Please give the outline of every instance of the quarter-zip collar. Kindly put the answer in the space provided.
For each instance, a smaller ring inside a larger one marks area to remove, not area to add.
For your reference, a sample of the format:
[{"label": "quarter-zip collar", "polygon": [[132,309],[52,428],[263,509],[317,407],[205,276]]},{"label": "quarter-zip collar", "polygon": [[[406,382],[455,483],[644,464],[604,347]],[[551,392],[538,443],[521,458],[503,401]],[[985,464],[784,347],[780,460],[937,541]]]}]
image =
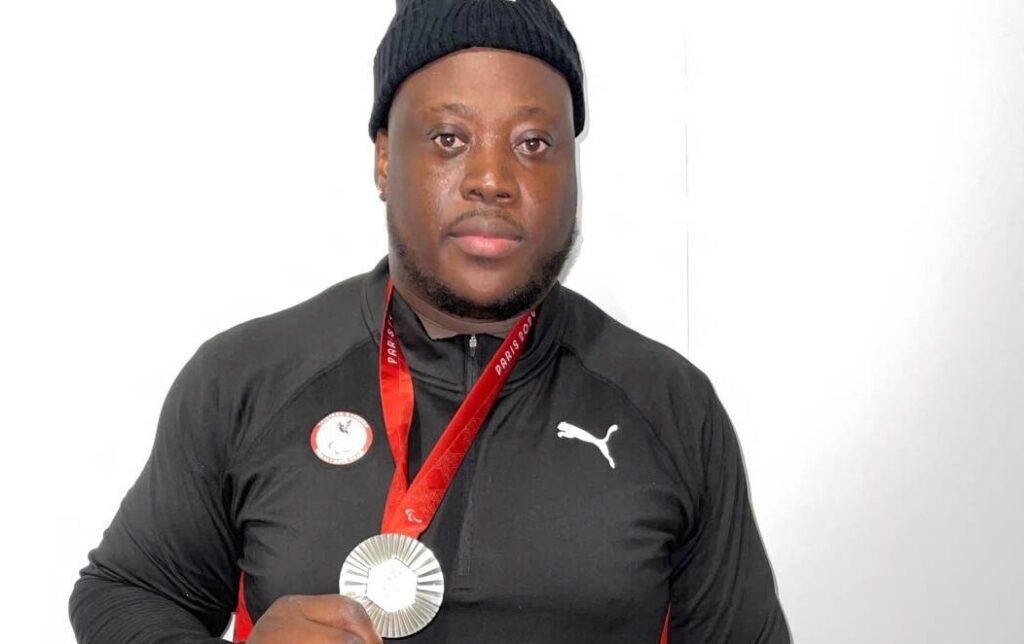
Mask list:
[{"label": "quarter-zip collar", "polygon": [[[415,379],[450,390],[465,393],[503,340],[486,334],[472,336],[462,335],[434,340],[430,338],[416,314],[395,290],[392,300],[392,314],[395,326],[406,360]],[[556,283],[538,308],[538,316],[526,349],[499,395],[515,389],[539,374],[554,356],[566,317],[561,284]],[[383,258],[364,281],[362,312],[368,331],[379,346],[386,286],[389,274],[387,258]],[[476,346],[471,348],[474,337]]]}]

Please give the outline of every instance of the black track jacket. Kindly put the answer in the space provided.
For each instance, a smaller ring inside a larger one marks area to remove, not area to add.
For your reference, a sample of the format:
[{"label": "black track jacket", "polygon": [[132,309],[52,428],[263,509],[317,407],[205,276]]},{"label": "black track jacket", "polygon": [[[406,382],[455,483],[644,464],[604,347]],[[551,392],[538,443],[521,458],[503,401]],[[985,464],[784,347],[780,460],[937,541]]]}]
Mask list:
[{"label": "black track jacket", "polygon": [[[671,604],[670,644],[789,642],[767,557],[751,512],[740,453],[732,426],[707,377],[677,353],[622,326],[578,294],[557,284],[540,307],[533,334],[422,540],[436,553],[445,574],[445,601],[435,621],[406,642],[463,644],[514,643],[657,644]],[[338,593],[340,566],[354,546],[378,532],[394,466],[383,423],[378,381],[378,356],[387,267],[386,259],[373,272],[344,281],[292,308],[238,325],[205,342],[177,376],[163,407],[151,456],[76,583],[70,602],[71,620],[80,643],[215,643],[236,606],[240,572],[246,575],[246,603],[255,622],[279,595]],[[415,473],[501,340],[479,335],[474,349],[467,335],[432,341],[397,292],[393,304],[394,322],[414,379],[415,411],[410,438],[410,467]],[[314,455],[309,438],[315,424],[333,411],[355,412],[369,423],[375,436],[367,455],[350,465],[330,465]],[[606,438],[607,457],[593,442],[557,436],[559,423],[568,422],[599,439]]]}]

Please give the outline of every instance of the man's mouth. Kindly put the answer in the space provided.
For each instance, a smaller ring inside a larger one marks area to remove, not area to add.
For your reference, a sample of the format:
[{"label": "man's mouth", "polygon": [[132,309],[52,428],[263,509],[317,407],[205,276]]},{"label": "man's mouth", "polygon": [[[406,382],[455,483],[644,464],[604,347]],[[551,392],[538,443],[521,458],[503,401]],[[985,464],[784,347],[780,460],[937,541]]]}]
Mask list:
[{"label": "man's mouth", "polygon": [[483,259],[501,259],[513,253],[523,241],[523,237],[518,226],[502,217],[480,216],[473,216],[461,220],[449,230],[448,235],[460,250],[468,255]]}]

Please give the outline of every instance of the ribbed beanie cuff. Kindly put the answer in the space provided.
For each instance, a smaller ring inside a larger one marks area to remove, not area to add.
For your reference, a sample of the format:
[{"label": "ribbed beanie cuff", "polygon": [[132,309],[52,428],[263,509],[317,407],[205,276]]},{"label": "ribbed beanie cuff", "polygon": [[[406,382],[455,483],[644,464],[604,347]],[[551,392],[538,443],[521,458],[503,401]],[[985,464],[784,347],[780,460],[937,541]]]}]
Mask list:
[{"label": "ribbed beanie cuff", "polygon": [[576,137],[584,130],[585,108],[582,65],[576,44],[557,9],[550,0],[399,0],[398,9],[377,51],[374,61],[374,82],[375,98],[369,126],[370,140],[375,140],[378,129],[387,127],[388,116],[395,93],[407,77],[429,63],[453,52],[472,47],[487,47],[510,50],[533,56],[546,62],[563,74],[568,82],[574,106],[574,123]]}]

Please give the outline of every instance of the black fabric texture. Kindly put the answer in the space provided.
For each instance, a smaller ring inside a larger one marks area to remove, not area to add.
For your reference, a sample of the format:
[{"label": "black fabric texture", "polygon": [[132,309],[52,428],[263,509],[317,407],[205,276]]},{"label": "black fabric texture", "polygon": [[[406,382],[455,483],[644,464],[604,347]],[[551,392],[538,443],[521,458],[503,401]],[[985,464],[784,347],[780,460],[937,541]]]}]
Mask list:
[{"label": "black fabric texture", "polygon": [[378,129],[386,128],[392,101],[402,83],[408,76],[429,63],[453,52],[473,47],[488,47],[519,52],[535,57],[549,64],[563,75],[568,83],[573,101],[575,135],[582,133],[585,123],[585,105],[582,64],[576,43],[555,6],[550,0],[407,0],[398,4],[398,8],[379,46],[374,59],[374,101],[369,124],[370,139],[375,140]]},{"label": "black fabric texture", "polygon": [[[530,342],[503,389],[422,541],[436,553],[445,575],[445,602],[434,621],[405,643],[657,643],[670,605],[670,643],[784,643],[790,640],[766,554],[752,514],[739,447],[731,423],[707,377],[679,354],[622,326],[578,294],[558,284],[541,305]],[[340,566],[354,546],[377,533],[394,466],[384,427],[377,374],[387,264],[384,260],[370,273],[347,280],[296,306],[231,328],[206,341],[186,364],[167,395],[151,455],[75,585],[70,601],[71,621],[82,644],[215,642],[235,609],[240,573],[246,574],[246,603],[254,621],[282,594],[337,594]],[[393,307],[395,327],[413,374],[416,401],[410,444],[418,468],[500,342],[481,335],[473,353],[466,335],[431,341],[411,309],[396,295]],[[332,465],[318,459],[309,445],[313,426],[334,410],[359,414],[370,424],[375,438],[366,456],[350,465]],[[619,428],[607,438],[608,460],[594,444],[557,435],[563,421],[603,439],[613,424]]]}]

